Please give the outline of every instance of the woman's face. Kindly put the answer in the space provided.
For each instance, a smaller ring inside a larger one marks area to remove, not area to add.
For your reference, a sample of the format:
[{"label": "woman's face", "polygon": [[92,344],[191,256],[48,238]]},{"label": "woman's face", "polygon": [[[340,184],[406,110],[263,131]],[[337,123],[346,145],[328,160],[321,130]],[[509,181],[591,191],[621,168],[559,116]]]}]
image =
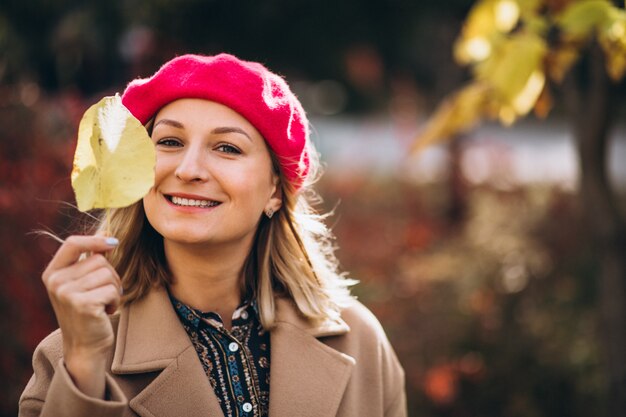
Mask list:
[{"label": "woman's face", "polygon": [[269,208],[275,211],[281,206],[280,191],[268,149],[260,133],[243,117],[224,105],[201,99],[181,99],[170,103],[161,109],[155,117],[152,135],[157,154],[155,185],[144,198],[143,202],[147,218],[152,226],[167,240],[185,244],[238,245],[249,248],[263,212]]}]

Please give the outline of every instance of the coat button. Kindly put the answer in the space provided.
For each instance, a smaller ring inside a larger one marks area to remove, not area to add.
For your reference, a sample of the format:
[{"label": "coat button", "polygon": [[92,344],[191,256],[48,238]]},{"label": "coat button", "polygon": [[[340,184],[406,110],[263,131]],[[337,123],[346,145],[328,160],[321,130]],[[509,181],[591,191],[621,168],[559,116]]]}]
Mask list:
[{"label": "coat button", "polygon": [[247,311],[243,311],[241,314],[241,318],[244,320],[245,320],[248,318],[248,314]]},{"label": "coat button", "polygon": [[251,404],[247,402],[243,404],[243,407],[242,407],[245,412],[250,412],[252,409],[253,408]]},{"label": "coat button", "polygon": [[236,352],[239,348],[238,344],[234,342],[231,342],[229,345],[229,350],[232,352]]}]

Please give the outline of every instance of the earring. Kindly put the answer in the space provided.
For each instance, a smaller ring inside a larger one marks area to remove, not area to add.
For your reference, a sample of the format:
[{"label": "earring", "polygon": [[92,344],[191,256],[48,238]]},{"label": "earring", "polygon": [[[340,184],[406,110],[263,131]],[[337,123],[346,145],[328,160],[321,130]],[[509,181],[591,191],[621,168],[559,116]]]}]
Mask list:
[{"label": "earring", "polygon": [[268,208],[265,212],[266,215],[270,220],[274,214],[274,211],[270,208]]}]

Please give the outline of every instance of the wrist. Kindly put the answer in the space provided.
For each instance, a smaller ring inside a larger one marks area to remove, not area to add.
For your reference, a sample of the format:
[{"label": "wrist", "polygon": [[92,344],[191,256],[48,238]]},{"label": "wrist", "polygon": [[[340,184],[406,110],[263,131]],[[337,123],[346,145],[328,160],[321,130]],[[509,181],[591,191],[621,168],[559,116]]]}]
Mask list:
[{"label": "wrist", "polygon": [[99,354],[94,355],[80,354],[69,354],[64,356],[65,363],[67,368],[82,373],[94,371],[105,368],[106,362],[106,356]]},{"label": "wrist", "polygon": [[102,354],[79,354],[73,353],[64,357],[65,366],[76,387],[83,393],[88,396],[96,398],[104,399],[105,393],[106,355]]}]

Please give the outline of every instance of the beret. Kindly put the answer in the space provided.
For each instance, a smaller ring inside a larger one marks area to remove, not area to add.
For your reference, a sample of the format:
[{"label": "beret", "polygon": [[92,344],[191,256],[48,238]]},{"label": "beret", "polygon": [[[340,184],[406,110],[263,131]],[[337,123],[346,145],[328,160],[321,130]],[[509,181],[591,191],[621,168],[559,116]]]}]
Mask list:
[{"label": "beret", "polygon": [[213,101],[227,106],[247,119],[261,134],[277,158],[284,176],[296,189],[300,188],[309,171],[309,158],[307,144],[309,137],[309,128],[306,115],[300,103],[283,78],[273,73],[260,63],[244,61],[230,54],[222,54],[211,56],[187,54],[175,58],[167,62],[152,77],[130,81],[122,96],[122,102],[141,123],[145,124],[166,104],[181,98],[198,98]]}]

